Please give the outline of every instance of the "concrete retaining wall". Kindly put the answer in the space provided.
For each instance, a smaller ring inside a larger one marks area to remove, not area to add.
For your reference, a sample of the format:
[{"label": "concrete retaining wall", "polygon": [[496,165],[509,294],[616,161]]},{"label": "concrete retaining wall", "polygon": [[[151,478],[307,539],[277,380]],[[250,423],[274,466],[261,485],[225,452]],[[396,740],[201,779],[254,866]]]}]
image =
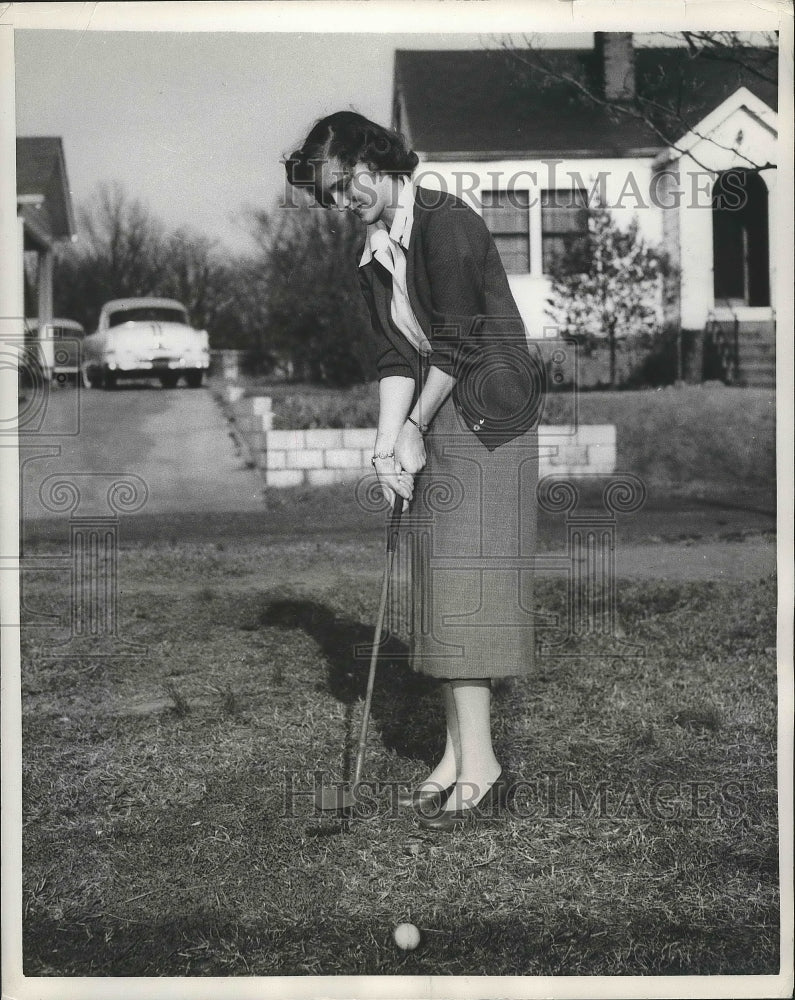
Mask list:
[{"label": "concrete retaining wall", "polygon": [[[306,484],[319,485],[356,480],[372,470],[371,461],[376,432],[375,428],[288,430],[274,430],[271,397],[245,397],[230,386],[226,388],[226,401],[233,408],[237,427],[248,443],[252,459],[265,473],[266,485],[279,488]],[[614,425],[546,426],[539,427],[540,458],[539,476],[554,474],[571,476],[614,472],[616,464],[616,434]]]}]

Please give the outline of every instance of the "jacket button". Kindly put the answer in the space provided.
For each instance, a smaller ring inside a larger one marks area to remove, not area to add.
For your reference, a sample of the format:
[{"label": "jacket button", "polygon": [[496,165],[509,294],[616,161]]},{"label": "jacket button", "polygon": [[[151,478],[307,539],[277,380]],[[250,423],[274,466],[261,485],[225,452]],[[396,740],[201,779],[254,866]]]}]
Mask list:
[{"label": "jacket button", "polygon": [[479,424],[473,425],[473,428],[472,428],[474,432],[479,432],[480,428],[481,429]]}]

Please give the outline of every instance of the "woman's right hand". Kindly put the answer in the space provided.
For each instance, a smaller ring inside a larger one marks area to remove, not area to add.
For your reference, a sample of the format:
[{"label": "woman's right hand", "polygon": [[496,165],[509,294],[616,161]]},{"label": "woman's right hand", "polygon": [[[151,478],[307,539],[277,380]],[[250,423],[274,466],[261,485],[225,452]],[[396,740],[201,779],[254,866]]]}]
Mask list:
[{"label": "woman's right hand", "polygon": [[396,493],[403,498],[403,510],[407,511],[409,502],[413,499],[414,476],[403,469],[399,461],[394,457],[387,458],[376,458],[374,464],[378,480],[390,505],[390,509],[394,507]]}]

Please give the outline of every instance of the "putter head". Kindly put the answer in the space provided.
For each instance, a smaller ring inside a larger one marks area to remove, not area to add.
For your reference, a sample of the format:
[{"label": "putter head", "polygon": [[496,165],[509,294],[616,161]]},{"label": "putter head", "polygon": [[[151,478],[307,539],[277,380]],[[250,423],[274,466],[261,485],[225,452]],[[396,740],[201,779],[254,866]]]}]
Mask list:
[{"label": "putter head", "polygon": [[346,813],[350,812],[355,804],[355,799],[349,784],[341,783],[329,786],[323,785],[315,791],[315,806],[318,811],[331,812]]}]

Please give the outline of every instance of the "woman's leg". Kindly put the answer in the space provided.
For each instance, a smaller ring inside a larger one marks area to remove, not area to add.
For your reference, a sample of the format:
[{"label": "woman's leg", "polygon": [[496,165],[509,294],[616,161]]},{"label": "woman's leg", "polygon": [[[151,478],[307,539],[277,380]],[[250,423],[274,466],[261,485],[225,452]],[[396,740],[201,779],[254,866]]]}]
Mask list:
[{"label": "woman's leg", "polygon": [[418,791],[436,791],[447,788],[455,783],[461,766],[461,752],[456,705],[451,681],[442,681],[441,685],[443,702],[446,720],[446,741],[445,750],[442,758],[434,770],[418,787]]},{"label": "woman's leg", "polygon": [[456,713],[461,755],[456,787],[445,804],[445,810],[465,809],[476,805],[500,775],[501,768],[492,748],[490,709],[490,698],[491,688],[489,679],[455,680],[450,682]]}]

